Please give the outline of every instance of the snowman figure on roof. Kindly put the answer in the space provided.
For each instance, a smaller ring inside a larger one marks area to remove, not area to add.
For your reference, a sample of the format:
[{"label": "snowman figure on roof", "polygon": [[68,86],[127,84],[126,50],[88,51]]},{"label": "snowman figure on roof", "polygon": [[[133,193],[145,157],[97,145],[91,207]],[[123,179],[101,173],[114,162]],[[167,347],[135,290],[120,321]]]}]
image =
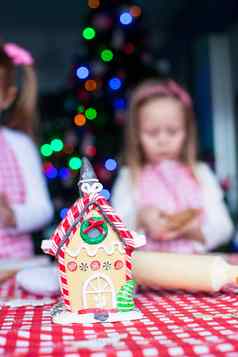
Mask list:
[{"label": "snowman figure on roof", "polygon": [[56,229],[50,240],[43,241],[42,248],[45,253],[55,256],[58,261],[58,265],[63,303],[57,304],[52,311],[53,322],[62,323],[75,323],[106,321],[110,322],[114,321],[129,320],[141,318],[141,314],[136,308],[133,297],[133,293],[136,283],[132,275],[131,255],[134,249],[145,244],[144,237],[133,231],[127,230],[122,221],[104,197],[100,193],[103,187],[97,178],[89,160],[84,157],[78,184],[80,197],[68,211],[66,216]]}]

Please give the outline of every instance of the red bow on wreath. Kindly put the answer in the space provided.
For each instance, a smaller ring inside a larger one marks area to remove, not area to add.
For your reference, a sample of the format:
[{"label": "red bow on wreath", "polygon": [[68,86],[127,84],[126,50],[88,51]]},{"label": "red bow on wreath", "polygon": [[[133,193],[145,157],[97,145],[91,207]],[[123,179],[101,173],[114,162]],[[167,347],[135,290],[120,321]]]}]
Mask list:
[{"label": "red bow on wreath", "polygon": [[89,218],[91,219],[88,219],[89,226],[88,227],[84,229],[83,233],[86,234],[93,229],[97,229],[100,233],[104,233],[102,232],[104,231],[102,225],[104,222],[104,220],[94,220],[93,218]]}]

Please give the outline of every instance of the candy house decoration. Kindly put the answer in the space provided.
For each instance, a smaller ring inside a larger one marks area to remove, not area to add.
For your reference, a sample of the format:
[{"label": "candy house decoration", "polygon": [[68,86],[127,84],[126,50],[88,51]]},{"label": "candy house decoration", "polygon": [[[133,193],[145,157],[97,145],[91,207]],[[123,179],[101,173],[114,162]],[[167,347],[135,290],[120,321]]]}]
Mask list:
[{"label": "candy house decoration", "polygon": [[66,216],[59,225],[50,240],[43,241],[42,248],[45,253],[55,256],[58,261],[58,265],[63,303],[56,305],[52,311],[53,319],[57,323],[77,322],[115,321],[141,318],[141,314],[136,308],[134,303],[133,294],[136,283],[132,276],[131,255],[134,249],[144,244],[144,237],[126,229],[122,221],[104,197],[100,193],[103,187],[97,178],[89,161],[84,157],[78,185],[80,197],[68,211]]}]

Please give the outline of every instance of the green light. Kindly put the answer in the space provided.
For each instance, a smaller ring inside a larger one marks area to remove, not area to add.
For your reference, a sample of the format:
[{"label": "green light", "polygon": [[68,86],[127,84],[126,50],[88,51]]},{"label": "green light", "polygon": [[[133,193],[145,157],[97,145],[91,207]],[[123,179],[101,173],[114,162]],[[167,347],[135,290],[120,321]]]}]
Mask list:
[{"label": "green light", "polygon": [[82,36],[83,34],[84,39],[88,40],[92,40],[95,36],[96,35],[96,31],[91,27],[86,27],[83,31]]},{"label": "green light", "polygon": [[87,119],[92,120],[96,118],[97,116],[97,111],[93,108],[88,108],[85,112],[85,116],[86,114]]},{"label": "green light", "polygon": [[69,167],[73,170],[78,170],[81,166],[82,163],[80,158],[78,157],[72,157],[69,161]]},{"label": "green light", "polygon": [[58,139],[56,138],[51,141],[51,146],[53,150],[53,151],[58,152],[59,152],[63,149],[64,145],[61,139]]},{"label": "green light", "polygon": [[47,157],[51,155],[52,155],[53,151],[51,145],[47,144],[43,144],[40,149],[42,155]]},{"label": "green light", "polygon": [[111,50],[107,49],[106,49],[102,51],[101,54],[101,59],[105,62],[110,62],[113,58],[113,52]]},{"label": "green light", "polygon": [[84,106],[83,105],[79,105],[77,108],[77,112],[82,113],[84,112]]}]

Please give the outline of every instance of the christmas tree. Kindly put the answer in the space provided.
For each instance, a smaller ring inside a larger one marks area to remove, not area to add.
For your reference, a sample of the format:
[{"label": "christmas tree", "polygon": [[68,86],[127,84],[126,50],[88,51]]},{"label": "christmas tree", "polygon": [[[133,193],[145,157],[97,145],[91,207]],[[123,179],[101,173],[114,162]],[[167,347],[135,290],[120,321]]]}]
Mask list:
[{"label": "christmas tree", "polygon": [[[149,77],[158,76],[152,56],[148,47],[148,35],[143,26],[143,15],[142,8],[130,1],[125,2],[113,0],[100,2],[99,0],[88,0],[89,14],[81,33],[81,37],[79,43],[80,53],[75,52],[69,78],[69,86],[55,98],[47,98],[47,104],[44,100],[44,112],[48,107],[48,116],[45,120],[43,135],[45,139],[40,148],[44,161],[44,171],[48,179],[51,193],[57,210],[56,222],[63,218],[69,207],[78,195],[76,183],[79,173],[82,155],[88,157],[94,166],[97,175],[104,186],[102,193],[106,198],[110,200],[110,192],[114,177],[119,167],[118,160],[123,141],[123,129],[126,118],[127,99],[131,89],[141,80]],[[82,47],[85,55],[82,56]],[[52,121],[52,117],[58,118]]]}]

